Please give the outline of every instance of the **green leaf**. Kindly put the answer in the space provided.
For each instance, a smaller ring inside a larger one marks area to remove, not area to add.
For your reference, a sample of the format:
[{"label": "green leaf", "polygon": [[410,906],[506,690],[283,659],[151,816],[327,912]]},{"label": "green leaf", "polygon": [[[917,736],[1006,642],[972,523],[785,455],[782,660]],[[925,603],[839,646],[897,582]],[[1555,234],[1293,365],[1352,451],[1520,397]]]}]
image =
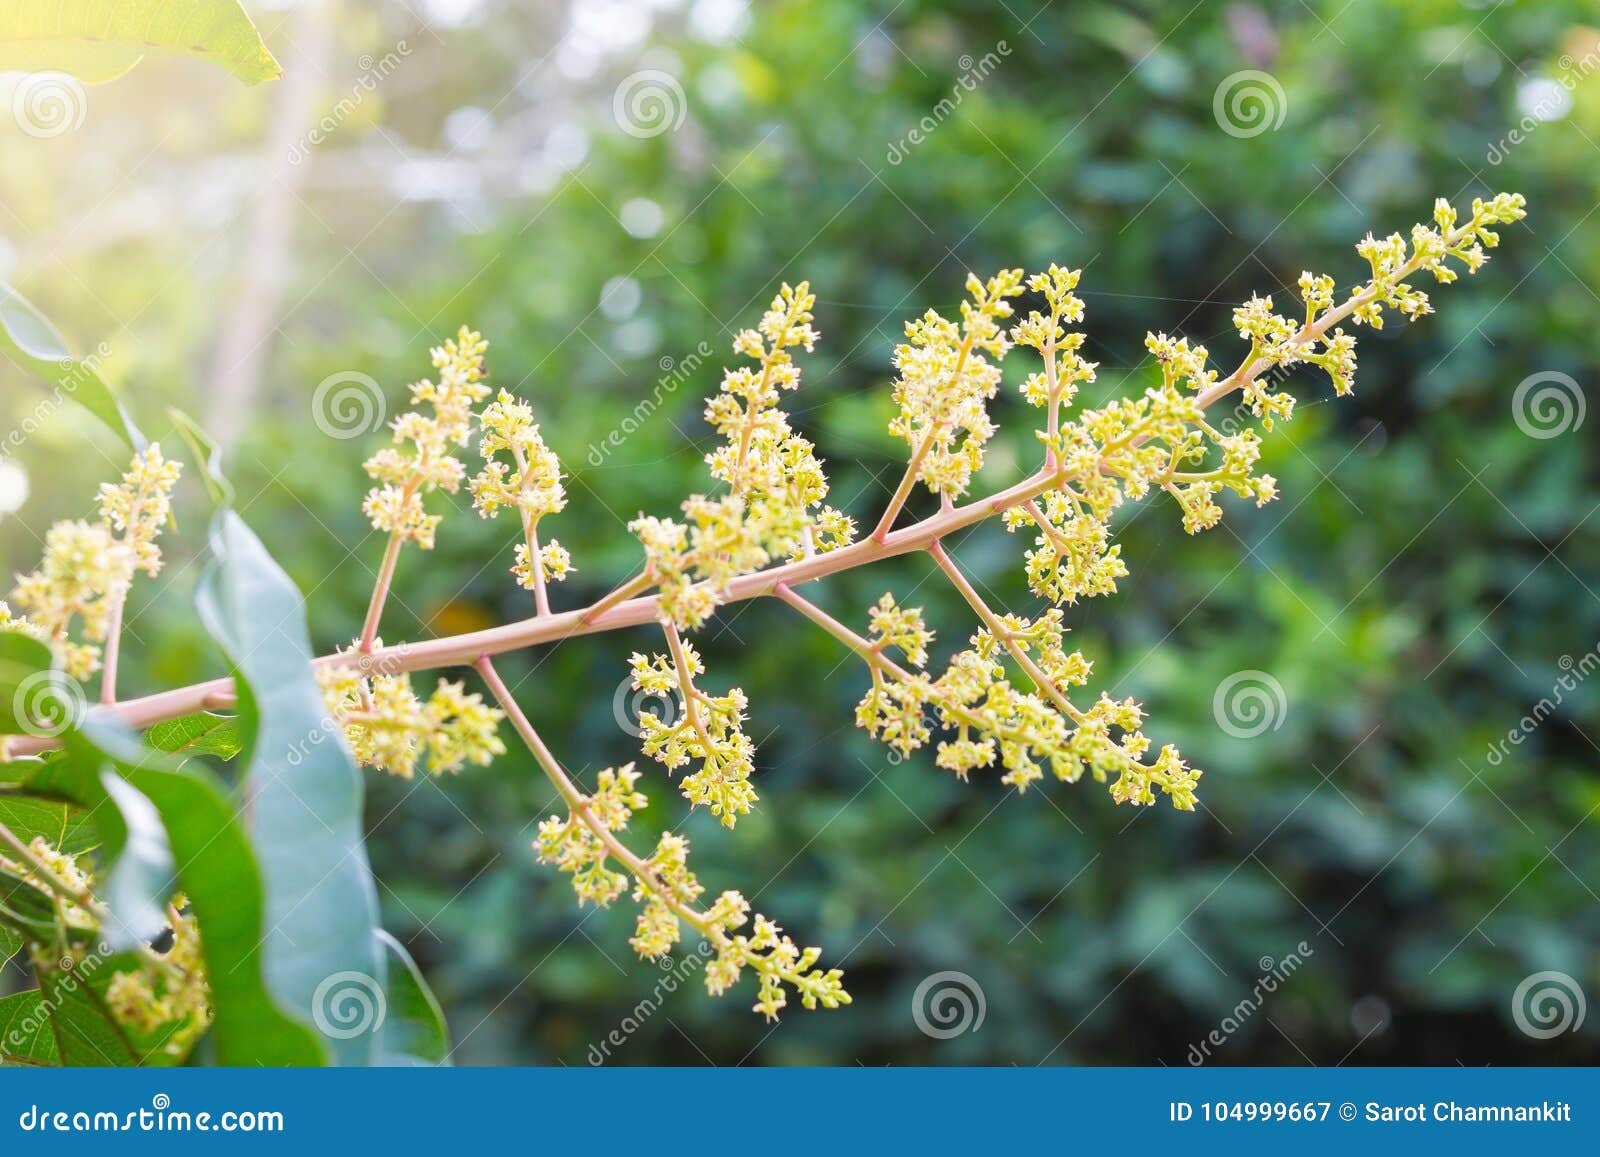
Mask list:
[{"label": "green leaf", "polygon": [[80,687],[75,691],[64,676],[53,675],[54,654],[45,643],[15,631],[0,631],[0,703],[0,735],[34,735],[46,731],[64,730],[70,715],[78,710],[84,698]]},{"label": "green leaf", "polygon": [[325,1055],[312,1031],[283,1014],[269,993],[264,973],[263,945],[271,940],[260,868],[236,816],[236,805],[204,769],[169,766],[164,755],[145,750],[131,734],[112,730],[109,724],[94,722],[86,735],[112,758],[120,775],[154,805],[163,822],[178,868],[178,881],[199,924],[215,1019],[211,1031],[221,1065],[318,1065]]},{"label": "green leaf", "polygon": [[438,1002],[414,961],[403,945],[381,928],[375,935],[389,958],[386,992],[386,1018],[382,1030],[379,1063],[388,1066],[435,1066],[448,1064],[450,1045],[447,1025]]},{"label": "green leaf", "polygon": [[37,765],[21,786],[33,795],[74,805],[88,814],[97,829],[100,864],[96,889],[112,918],[102,932],[112,949],[123,950],[157,935],[165,925],[164,905],[172,890],[173,860],[159,816],[149,801],[117,778],[103,754],[77,731],[63,736],[66,757]]},{"label": "green leaf", "polygon": [[57,930],[56,908],[53,900],[26,877],[0,865],[0,922],[22,936],[24,942],[54,942]]},{"label": "green leaf", "polygon": [[81,809],[70,804],[49,800],[6,794],[0,796],[0,822],[27,843],[37,836],[43,836],[52,846],[69,855],[78,855],[93,849],[99,843],[99,834],[90,817]]},{"label": "green leaf", "polygon": [[234,493],[233,488],[222,472],[221,464],[222,456],[220,447],[196,422],[183,411],[169,407],[168,415],[194,456],[202,479],[214,506],[223,508],[232,504]]},{"label": "green leaf", "polygon": [[6,925],[0,923],[0,967],[2,967],[20,952],[25,943],[21,935]]},{"label": "green leaf", "polygon": [[52,1009],[50,1024],[62,1063],[72,1066],[125,1067],[138,1065],[141,1059],[140,1053],[116,1021],[100,994],[70,971],[43,969],[38,973],[42,990]]},{"label": "green leaf", "polygon": [[0,1065],[34,1065],[53,1066],[59,1064],[59,1052],[50,1029],[48,1007],[41,991],[34,989],[0,998]]},{"label": "green leaf", "polygon": [[[34,306],[7,284],[0,282],[0,348],[19,364],[54,384],[57,402],[69,398],[78,402],[124,439],[133,451],[142,452],[147,442],[130,419],[113,392],[96,371],[99,354],[80,360],[71,355],[58,331]],[[4,68],[4,35],[0,31],[0,68]]]},{"label": "green leaf", "polygon": [[[114,767],[102,764],[98,774],[106,799],[115,806],[126,835],[108,871],[102,871],[94,886],[110,917],[109,926],[102,927],[102,933],[112,949],[130,948],[155,938],[167,927],[166,902],[174,892],[175,865],[161,814],[151,801],[117,774]],[[97,808],[98,815],[106,812],[103,804]]]},{"label": "green leaf", "polygon": [[[164,904],[171,888],[172,860],[160,818],[149,801],[108,771],[104,756],[76,730],[68,730],[62,738],[67,757],[21,765],[29,769],[19,782],[27,795],[80,809],[93,818],[103,861],[98,888],[112,917],[104,933],[113,950],[125,949],[158,934],[165,927]],[[0,634],[0,730],[15,733],[57,733],[81,715],[81,690],[52,667],[53,658],[48,647],[32,639],[10,632]]]},{"label": "green leaf", "polygon": [[[214,521],[211,537],[212,562],[201,582],[197,600],[203,622],[235,666],[241,725],[249,754],[242,793],[250,800],[250,824],[265,879],[269,935],[265,948],[267,980],[274,994],[293,1012],[326,1023],[327,1009],[318,1007],[336,976],[365,977],[381,991],[386,963],[378,944],[376,891],[364,844],[361,778],[343,743],[334,737],[313,672],[303,602],[299,591],[241,519],[224,509]],[[352,1036],[327,1034],[337,1064],[371,1064],[377,1047],[376,1028]]]},{"label": "green leaf", "polygon": [[143,971],[145,963],[133,953],[108,953],[103,949],[95,949],[75,957],[36,964],[35,972],[50,1009],[49,1025],[62,1063],[73,1066],[161,1067],[174,1064],[181,1059],[164,1048],[185,1021],[171,1021],[146,1029],[122,1024],[111,1010],[106,993],[117,974]]},{"label": "green leaf", "polygon": [[180,756],[211,755],[226,761],[234,759],[241,749],[242,743],[237,717],[210,713],[201,713],[155,724],[146,734],[146,742],[155,750]]},{"label": "green leaf", "polygon": [[125,0],[57,0],[53,3],[11,3],[0,14],[0,68],[26,71],[61,70],[93,83],[114,79],[135,65],[147,51],[192,55],[216,63],[248,85],[279,76],[282,70],[263,43],[252,21],[236,0],[151,0],[145,3],[130,3]]}]

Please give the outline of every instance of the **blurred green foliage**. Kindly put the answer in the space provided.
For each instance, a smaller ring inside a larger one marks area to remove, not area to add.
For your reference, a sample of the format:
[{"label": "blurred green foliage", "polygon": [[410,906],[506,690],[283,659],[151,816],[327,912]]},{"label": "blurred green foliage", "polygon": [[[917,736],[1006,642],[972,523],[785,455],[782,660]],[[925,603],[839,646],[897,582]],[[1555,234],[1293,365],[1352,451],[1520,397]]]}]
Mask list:
[{"label": "blurred green foliage", "polygon": [[[836,645],[776,604],[733,606],[700,633],[710,687],[748,690],[763,805],[729,834],[701,815],[684,825],[710,888],[737,887],[846,971],[854,1006],[762,1025],[740,990],[719,1003],[684,985],[607,1055],[615,1063],[1181,1063],[1271,966],[1306,941],[1308,962],[1214,1054],[1217,1063],[1556,1063],[1600,1060],[1600,1015],[1572,1034],[1536,1041],[1514,1025],[1512,991],[1531,972],[1565,971],[1600,1000],[1600,691],[1583,685],[1502,761],[1487,753],[1600,639],[1597,417],[1554,439],[1527,437],[1513,419],[1512,391],[1532,373],[1565,372],[1589,390],[1596,366],[1600,82],[1583,72],[1563,113],[1505,148],[1541,78],[1575,75],[1600,41],[1590,6],[1322,0],[1284,5],[783,1],[758,6],[734,43],[664,35],[688,102],[682,127],[644,140],[614,130],[610,97],[621,66],[570,114],[591,129],[584,156],[547,192],[411,224],[404,247],[386,246],[388,203],[358,209],[338,190],[307,191],[302,244],[326,246],[317,222],[370,217],[332,273],[308,259],[286,302],[263,399],[231,466],[243,512],[310,596],[313,635],[325,650],[355,634],[382,546],[358,513],[364,442],[332,442],[308,420],[314,384],[338,370],[374,374],[395,407],[433,342],[466,320],[489,336],[493,379],[530,397],[570,473],[571,508],[551,525],[580,567],[558,605],[596,598],[637,564],[624,521],[705,486],[700,408],[735,328],[752,323],[781,279],[812,281],[823,338],[791,410],[830,464],[835,496],[869,526],[904,465],[888,435],[890,354],[904,320],[930,305],[953,310],[967,269],[1083,265],[1089,356],[1103,363],[1097,396],[1143,387],[1145,330],[1182,331],[1232,367],[1231,307],[1257,290],[1289,299],[1302,268],[1355,277],[1354,240],[1426,219],[1433,199],[1520,190],[1531,208],[1482,274],[1434,294],[1439,316],[1364,336],[1356,396],[1332,405],[1320,381],[1266,451],[1285,497],[1190,540],[1168,502],[1127,511],[1119,524],[1131,573],[1119,595],[1068,608],[1068,621],[1105,687],[1145,701],[1152,733],[1207,770],[1197,814],[1119,809],[1093,784],[1011,795],[992,781],[958,785],[921,756],[897,764],[850,726],[865,676]],[[387,925],[409,945],[447,1009],[462,1063],[584,1063],[656,984],[657,968],[631,959],[628,911],[577,912],[565,880],[531,862],[533,826],[556,802],[531,760],[514,756],[441,783],[370,780],[368,821]],[[203,395],[204,310],[182,244],[157,252],[102,253],[43,266],[22,287],[86,344],[149,296],[167,335],[122,356],[131,404],[154,436],[160,398]],[[653,642],[642,632],[576,641],[508,659],[503,667],[532,717],[579,776],[638,757],[613,715],[629,652]],[[461,507],[444,525],[437,552],[406,556],[384,633],[391,639],[466,629],[530,612],[508,575],[513,539]],[[218,670],[189,609],[193,571],[174,547],[173,581],[135,608],[128,685],[157,688]],[[47,521],[84,508],[91,488],[66,420],[20,450],[36,494],[0,531],[5,569],[29,565]],[[831,579],[814,597],[851,621],[885,588],[925,606],[947,649],[971,632],[970,616],[922,558]],[[510,12],[429,46],[457,64],[431,98],[491,107],[518,71]],[[929,1038],[911,1016],[916,985],[943,969],[968,973],[987,998],[983,1028],[948,1040]],[[1251,739],[1230,738],[1212,714],[1216,687],[1241,669],[1269,672],[1287,696],[1281,725]],[[1242,68],[1268,71],[1286,94],[1283,124],[1250,138],[1223,133],[1212,111],[1218,85]],[[957,555],[999,602],[1027,608],[1019,543],[992,526],[956,544]],[[1025,406],[1009,399],[984,481],[993,489],[1019,478],[1033,452]],[[610,453],[594,448],[703,341],[718,350]],[[896,164],[889,150],[1002,41],[1001,63]],[[653,824],[679,826],[682,803],[651,767]],[[422,133],[430,115],[402,93],[386,112],[396,133]],[[7,385],[7,409],[25,413],[37,397]]]}]

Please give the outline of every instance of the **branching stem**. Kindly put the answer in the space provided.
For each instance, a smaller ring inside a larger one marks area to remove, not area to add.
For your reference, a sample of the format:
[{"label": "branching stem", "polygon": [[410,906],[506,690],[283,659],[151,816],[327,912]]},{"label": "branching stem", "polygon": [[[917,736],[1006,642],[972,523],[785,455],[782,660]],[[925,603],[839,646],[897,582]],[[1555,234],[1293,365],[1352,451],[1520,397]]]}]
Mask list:
[{"label": "branching stem", "polygon": [[680,900],[673,889],[664,883],[648,864],[624,844],[594,813],[589,804],[589,799],[569,776],[532,725],[497,671],[488,655],[483,655],[474,665],[512,724],[570,811],[606,848],[608,853],[626,867],[641,884],[653,893],[678,916],[706,936],[711,935],[712,923],[704,913]]}]

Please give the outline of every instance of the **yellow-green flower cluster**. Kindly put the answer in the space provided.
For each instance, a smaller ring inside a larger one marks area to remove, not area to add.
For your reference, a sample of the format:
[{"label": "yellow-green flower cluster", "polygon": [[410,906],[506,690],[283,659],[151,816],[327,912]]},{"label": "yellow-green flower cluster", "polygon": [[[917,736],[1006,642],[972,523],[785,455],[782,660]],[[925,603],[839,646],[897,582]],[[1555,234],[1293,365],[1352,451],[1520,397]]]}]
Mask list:
[{"label": "yellow-green flower cluster", "polygon": [[[1267,432],[1294,414],[1294,395],[1275,388],[1289,370],[1304,363],[1326,371],[1340,396],[1352,390],[1357,362],[1354,336],[1335,323],[1342,318],[1378,328],[1388,307],[1414,319],[1430,311],[1429,299],[1405,280],[1423,270],[1443,284],[1455,279],[1454,259],[1472,272],[1481,267],[1499,238],[1488,226],[1519,220],[1524,214],[1521,195],[1501,194],[1489,201],[1474,200],[1471,218],[1458,226],[1456,213],[1444,200],[1435,203],[1434,226],[1415,225],[1409,244],[1399,234],[1362,240],[1356,251],[1368,261],[1371,277],[1340,300],[1333,278],[1306,270],[1298,280],[1304,321],[1277,314],[1271,296],[1254,296],[1233,312],[1234,327],[1251,346],[1238,372],[1220,380],[1204,347],[1163,333],[1147,334],[1146,347],[1161,371],[1161,382],[1137,398],[1119,400],[1080,413],[1074,421],[1040,432],[1061,484],[1032,503],[1005,512],[1006,526],[1035,532],[1026,567],[1031,589],[1057,603],[1113,592],[1127,569],[1111,539],[1109,521],[1120,504],[1159,488],[1177,501],[1187,533],[1213,528],[1223,515],[1216,496],[1227,490],[1263,505],[1279,496],[1275,478],[1259,471],[1261,433],[1233,422],[1212,425],[1200,406],[1236,384],[1246,412]],[[1070,357],[1051,366],[1051,342],[1074,351],[1079,347],[1051,319],[1078,320],[1082,305],[1069,293],[1077,278],[1054,268],[1029,280],[1028,287],[1045,295],[1051,315],[1032,314],[1012,331],[1014,340],[1041,352],[1048,364],[1023,386],[1029,401],[1048,404],[1052,394],[1070,402],[1071,382],[1092,377],[1093,367]]]},{"label": "yellow-green flower cluster", "polygon": [[59,850],[41,836],[36,836],[27,844],[32,862],[18,862],[0,851],[0,867],[47,893],[55,900],[58,917],[69,928],[88,929],[95,927],[96,918],[84,905],[69,897],[87,898],[91,894],[93,883],[92,871],[74,856]]},{"label": "yellow-green flower cluster", "polygon": [[804,282],[795,287],[783,285],[756,329],[741,330],[733,344],[735,352],[753,359],[757,365],[726,370],[719,392],[708,400],[704,416],[724,440],[707,458],[712,476],[728,486],[727,494],[714,498],[694,494],[683,503],[684,522],[642,515],[629,525],[644,547],[650,579],[660,589],[662,614],[681,628],[698,627],[715,608],[728,581],[779,559],[797,559],[848,545],[856,534],[850,517],[824,503],[829,486],[812,444],[791,430],[786,413],[778,405],[783,393],[798,388],[801,372],[789,351],[799,346],[810,352],[819,336],[811,324],[815,299]]},{"label": "yellow-green flower cluster", "polygon": [[983,461],[984,447],[995,431],[986,406],[1002,381],[998,363],[1012,345],[1001,322],[1013,313],[1010,299],[1023,293],[1023,270],[1010,268],[985,281],[969,274],[965,287],[972,300],[962,302],[959,325],[930,309],[920,318],[905,324],[907,341],[895,347],[894,359],[899,375],[894,387],[894,400],[900,410],[889,426],[890,433],[905,440],[911,448],[912,473],[933,492],[955,498],[965,494]]},{"label": "yellow-green flower cluster", "polygon": [[427,514],[423,497],[437,488],[456,493],[466,472],[453,450],[469,444],[473,426],[473,407],[490,393],[483,381],[483,356],[488,343],[463,325],[457,337],[430,351],[439,381],[424,380],[409,386],[414,407],[390,423],[394,442],[366,461],[365,472],[379,484],[368,492],[362,508],[375,528],[432,550],[441,516]]},{"label": "yellow-green flower cluster", "polygon": [[606,908],[628,889],[630,875],[609,867],[612,850],[594,827],[613,834],[625,830],[634,812],[648,805],[648,798],[634,787],[641,776],[630,764],[618,769],[604,769],[598,774],[596,791],[584,803],[590,822],[574,813],[563,819],[554,815],[540,823],[534,846],[538,860],[571,875],[573,887],[581,903],[590,903]]},{"label": "yellow-green flower cluster", "polygon": [[[478,448],[486,464],[469,486],[480,517],[496,517],[501,507],[516,510],[523,526],[524,542],[517,547],[513,573],[525,589],[538,589],[544,581],[561,581],[572,569],[570,555],[554,538],[541,545],[536,531],[540,518],[563,511],[567,502],[559,459],[545,444],[530,406],[501,389],[496,400],[484,408],[478,418],[482,433]],[[496,456],[509,455],[510,463]]]},{"label": "yellow-green flower cluster", "polygon": [[[954,731],[936,747],[936,764],[964,780],[972,770],[998,764],[1006,769],[1001,781],[1023,792],[1049,772],[1063,782],[1076,783],[1087,769],[1101,783],[1114,776],[1110,791],[1118,803],[1153,804],[1158,787],[1179,810],[1192,810],[1199,771],[1186,767],[1175,747],[1164,747],[1150,765],[1142,761],[1151,744],[1142,732],[1143,711],[1133,699],[1113,700],[1103,694],[1087,711],[1076,708],[1066,696],[1066,687],[1085,685],[1093,667],[1080,652],[1065,652],[1061,611],[1053,608],[1035,620],[1009,614],[998,617],[998,632],[979,630],[936,679],[924,674],[926,632],[919,609],[899,609],[886,597],[871,614],[872,649],[865,655],[873,682],[857,709],[857,724],[903,755],[926,744],[935,725]],[[1022,691],[1009,677],[1003,660],[1009,651],[1035,685],[1035,691]],[[917,670],[909,672],[883,659],[884,647],[896,646]]]},{"label": "yellow-green flower cluster", "polygon": [[[163,1030],[162,1050],[175,1057],[183,1057],[212,1020],[212,1010],[198,927],[192,915],[183,913],[186,900],[179,894],[168,905],[168,924],[173,940],[164,954],[142,946],[136,950],[137,966],[113,973],[105,990],[107,1006],[119,1023],[144,1034]],[[63,852],[38,835],[31,840],[21,863],[0,852],[0,868],[32,885],[52,898],[59,929],[93,933],[98,929],[100,912],[93,899],[94,878],[91,870],[75,856]],[[95,937],[75,936],[52,943],[42,939],[29,945],[36,966],[41,972],[75,968],[87,959]]]},{"label": "yellow-green flower cluster", "polygon": [[800,947],[769,918],[756,913],[750,934],[735,934],[730,931],[743,926],[748,918],[749,904],[739,892],[723,892],[709,914],[711,924],[707,935],[717,954],[706,966],[706,984],[711,995],[720,995],[738,982],[744,968],[749,967],[758,978],[758,997],[753,1009],[773,1021],[787,1004],[788,990],[793,988],[805,1010],[836,1009],[853,1001],[843,986],[842,970],[815,968],[822,952],[818,947]]},{"label": "yellow-green flower cluster", "polygon": [[505,713],[484,703],[482,695],[465,691],[464,683],[441,680],[427,700],[416,695],[408,674],[362,674],[359,666],[338,665],[318,668],[317,677],[332,721],[342,733],[357,762],[409,780],[423,764],[434,776],[458,771],[469,763],[483,767],[506,750],[497,728]]},{"label": "yellow-green flower cluster", "polygon": [[168,950],[140,970],[115,973],[106,989],[107,1005],[120,1023],[146,1033],[177,1023],[178,1027],[169,1035],[162,1049],[171,1056],[183,1057],[212,1021],[211,993],[205,969],[198,923],[192,914],[183,910],[187,904],[182,896],[175,896],[168,911],[172,942]]},{"label": "yellow-green flower cluster", "polygon": [[[53,645],[69,675],[85,680],[99,668],[101,647],[136,573],[158,575],[163,561],[157,539],[171,515],[171,493],[181,473],[181,464],[164,459],[157,443],[135,457],[119,483],[100,486],[98,521],[59,521],[47,532],[41,566],[26,575],[17,575],[10,597],[25,614],[16,618],[0,603],[0,629],[21,630]],[[73,639],[75,626],[86,642]]]},{"label": "yellow-green flower cluster", "polygon": [[756,914],[749,934],[736,931],[751,922],[750,905],[738,891],[724,891],[707,910],[694,907],[706,890],[688,866],[689,841],[667,832],[647,859],[637,858],[616,837],[649,801],[636,787],[639,775],[630,765],[618,770],[606,769],[599,774],[594,794],[580,799],[566,817],[552,816],[540,824],[535,846],[538,859],[569,874],[580,902],[609,906],[633,884],[632,898],[641,905],[631,945],[642,958],[659,959],[681,941],[683,923],[689,923],[712,947],[714,955],[705,968],[706,987],[712,995],[721,995],[738,982],[747,967],[758,976],[758,998],[753,1008],[773,1020],[786,1005],[791,989],[805,1009],[836,1008],[851,1002],[840,970],[816,968],[821,949],[800,947],[767,917]]},{"label": "yellow-green flower cluster", "polygon": [[98,496],[100,520],[114,531],[122,548],[132,553],[131,564],[151,578],[161,570],[162,558],[157,539],[170,518],[172,491],[182,472],[181,463],[164,460],[158,444],[152,444],[141,454],[136,455],[129,470],[117,484],[105,483],[100,486]]},{"label": "yellow-green flower cluster", "polygon": [[1027,281],[1027,289],[1044,296],[1047,308],[1043,311],[1034,310],[1011,330],[1011,339],[1017,345],[1033,349],[1041,357],[1042,369],[1029,374],[1022,386],[1023,395],[1030,404],[1048,410],[1047,428],[1037,435],[1049,448],[1053,443],[1061,408],[1073,402],[1080,383],[1095,381],[1097,364],[1085,360],[1079,353],[1085,339],[1082,331],[1067,331],[1062,323],[1074,324],[1083,320],[1084,304],[1073,292],[1081,280],[1081,270],[1064,269],[1052,263],[1046,272],[1032,275]]},{"label": "yellow-green flower cluster", "polygon": [[737,686],[721,697],[702,692],[694,681],[706,670],[700,655],[691,644],[673,638],[672,654],[649,656],[637,652],[631,656],[632,687],[649,695],[677,701],[681,715],[669,721],[648,710],[639,716],[643,752],[671,771],[697,760],[701,766],[681,780],[681,791],[693,806],[706,806],[728,829],[734,827],[737,816],[747,814],[758,797],[750,782],[755,748],[742,727],[747,705],[745,693]]},{"label": "yellow-green flower cluster", "polygon": [[[1488,201],[1474,200],[1471,218],[1461,225],[1448,203],[1436,202],[1433,227],[1418,224],[1408,244],[1399,234],[1358,244],[1372,275],[1340,301],[1333,278],[1307,270],[1299,279],[1304,321],[1276,314],[1271,297],[1254,296],[1233,312],[1234,326],[1251,347],[1239,369],[1225,380],[1210,368],[1207,349],[1166,333],[1149,333],[1145,344],[1162,377],[1140,397],[1113,401],[1062,423],[1058,414],[1096,369],[1079,355],[1083,338],[1062,326],[1082,319],[1077,272],[1053,266],[1025,282],[1047,304],[1013,327],[1010,340],[1038,352],[1044,364],[1022,384],[1027,401],[1046,408],[1044,493],[1004,512],[1006,527],[1034,531],[1026,562],[1030,589],[1057,604],[1114,592],[1127,570],[1109,524],[1120,504],[1159,488],[1176,499],[1189,534],[1212,528],[1223,515],[1215,496],[1227,489],[1262,505],[1278,496],[1275,479],[1258,471],[1262,442],[1257,429],[1207,421],[1204,407],[1234,390],[1265,432],[1293,415],[1294,396],[1274,389],[1283,371],[1307,362],[1327,372],[1338,395],[1351,391],[1356,366],[1355,341],[1337,322],[1380,326],[1386,307],[1416,319],[1431,310],[1427,297],[1405,279],[1426,270],[1443,284],[1456,278],[1451,259],[1475,272],[1499,238],[1489,227],[1523,217],[1522,197],[1504,193]],[[998,761],[1007,781],[1022,790],[1049,772],[1070,783],[1090,771],[1120,803],[1150,804],[1161,791],[1180,809],[1191,809],[1200,772],[1186,766],[1176,749],[1164,746],[1150,763],[1139,704],[1102,695],[1086,711],[1072,705],[1065,688],[1084,685],[1090,666],[1080,653],[1065,653],[1058,609],[1036,619],[993,615],[935,547],[937,557],[987,624],[937,679],[921,671],[927,654],[919,615],[898,609],[888,596],[871,612],[870,643],[863,648],[873,682],[857,709],[857,724],[902,753],[927,743],[936,724],[954,729],[955,737],[938,746],[937,763],[960,776]],[[1007,270],[986,282],[968,278],[971,296],[960,328],[932,313],[907,326],[912,341],[898,350],[900,415],[889,428],[913,446],[911,473],[938,491],[963,493],[990,427],[982,406],[999,380],[998,369],[973,353],[980,350],[998,362],[1008,350],[995,319],[1011,311],[1005,299],[1020,292],[1021,271]],[[916,670],[904,671],[886,657],[885,647],[897,646]],[[967,430],[964,458],[951,448],[957,430]],[[1007,662],[1019,668],[1032,690],[1013,684]]]}]

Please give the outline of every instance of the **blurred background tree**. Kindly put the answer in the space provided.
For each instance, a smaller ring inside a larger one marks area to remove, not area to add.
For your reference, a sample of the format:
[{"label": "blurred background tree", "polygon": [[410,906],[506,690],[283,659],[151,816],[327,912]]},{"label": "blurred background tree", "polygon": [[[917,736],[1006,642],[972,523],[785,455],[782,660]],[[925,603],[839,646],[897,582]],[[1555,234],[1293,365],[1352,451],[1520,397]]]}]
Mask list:
[{"label": "blurred background tree", "polygon": [[[1303,268],[1355,279],[1354,240],[1426,219],[1432,199],[1521,190],[1531,206],[1486,273],[1440,293],[1441,315],[1365,338],[1356,397],[1333,406],[1318,383],[1267,451],[1285,498],[1189,540],[1169,502],[1125,512],[1123,593],[1067,609],[1075,644],[1207,773],[1198,814],[1116,809],[1101,790],[1050,785],[1019,800],[991,780],[959,785],[921,756],[898,764],[849,725],[864,678],[835,645],[777,605],[731,607],[700,634],[715,690],[737,681],[750,693],[763,805],[729,836],[700,814],[684,824],[708,886],[741,888],[845,968],[857,1003],[846,1012],[788,1016],[775,1029],[687,984],[632,1024],[659,977],[625,948],[629,913],[574,911],[566,881],[532,863],[533,826],[555,802],[533,763],[513,757],[442,782],[370,780],[369,823],[386,914],[440,992],[464,1063],[1182,1063],[1275,965],[1306,944],[1305,964],[1210,1053],[1216,1063],[1556,1063],[1600,1060],[1600,1016],[1549,1040],[1519,1029],[1512,995],[1529,974],[1558,970],[1600,995],[1600,690],[1581,684],[1502,758],[1491,749],[1600,644],[1595,420],[1581,421],[1597,358],[1600,36],[1589,5],[1328,0],[1275,4],[655,0],[252,3],[285,79],[247,90],[193,62],[152,60],[66,109],[66,126],[0,133],[0,271],[92,349],[154,436],[168,402],[201,412],[228,442],[245,513],[306,591],[324,651],[356,634],[381,547],[359,513],[360,459],[380,438],[330,439],[312,420],[316,387],[334,374],[370,374],[393,412],[436,341],[465,321],[486,332],[493,379],[530,397],[572,477],[559,535],[579,565],[560,605],[599,596],[638,562],[623,522],[703,486],[701,399],[781,279],[812,281],[823,338],[794,411],[829,463],[835,495],[869,526],[904,466],[888,434],[890,354],[907,316],[955,307],[966,270],[1081,265],[1096,398],[1146,385],[1145,330],[1182,331],[1232,366],[1231,307],[1257,290],[1290,301]],[[625,660],[639,640],[620,635],[546,648],[505,664],[532,716],[583,774],[635,758]],[[529,613],[507,575],[513,539],[460,509],[432,554],[406,560],[385,630],[390,639],[458,631]],[[45,525],[82,512],[116,454],[78,414],[60,411],[0,462],[0,570],[31,567]],[[132,608],[126,686],[150,690],[217,671],[190,611],[202,500],[194,492],[164,581]],[[885,588],[927,606],[946,649],[966,638],[970,616],[921,558],[831,580],[815,597],[850,618]],[[984,996],[983,1027],[943,1040],[921,1032],[911,1010],[919,983],[945,969],[965,973]],[[1213,697],[1236,672],[1265,672],[1284,692],[1261,734],[1238,739],[1219,723]],[[959,555],[999,600],[1027,606],[1018,542],[990,527],[959,543]],[[1563,431],[1534,438],[1512,398],[1537,373],[1574,381]],[[1021,476],[1033,450],[1015,400],[984,477],[994,489]],[[1244,69],[1266,74],[1264,121],[1241,127],[1222,99]],[[19,430],[44,391],[7,364],[0,423]],[[680,800],[658,787],[652,825],[681,824]],[[661,407],[606,440],[646,397]]]}]

